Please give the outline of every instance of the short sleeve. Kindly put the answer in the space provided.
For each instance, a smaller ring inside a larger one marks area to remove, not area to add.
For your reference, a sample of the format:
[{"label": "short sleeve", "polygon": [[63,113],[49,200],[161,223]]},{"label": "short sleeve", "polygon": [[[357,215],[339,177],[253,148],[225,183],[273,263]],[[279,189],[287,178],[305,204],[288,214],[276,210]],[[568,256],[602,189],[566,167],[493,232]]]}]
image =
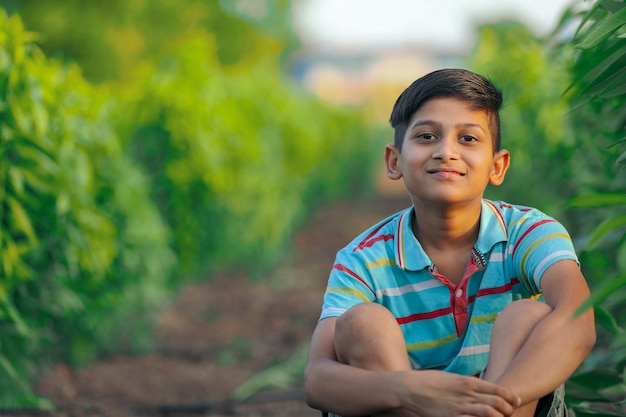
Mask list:
[{"label": "short sleeve", "polygon": [[541,279],[545,271],[552,265],[561,260],[578,260],[570,235],[561,223],[537,210],[532,210],[516,221],[516,227],[512,228],[509,240],[509,249],[512,253],[514,266],[521,281],[535,294],[541,293]]},{"label": "short sleeve", "polygon": [[338,252],[336,259],[331,271],[325,295],[320,319],[339,316],[353,306],[363,302],[370,302],[375,300],[375,294],[367,268],[363,264],[362,259],[352,251],[347,248]]}]

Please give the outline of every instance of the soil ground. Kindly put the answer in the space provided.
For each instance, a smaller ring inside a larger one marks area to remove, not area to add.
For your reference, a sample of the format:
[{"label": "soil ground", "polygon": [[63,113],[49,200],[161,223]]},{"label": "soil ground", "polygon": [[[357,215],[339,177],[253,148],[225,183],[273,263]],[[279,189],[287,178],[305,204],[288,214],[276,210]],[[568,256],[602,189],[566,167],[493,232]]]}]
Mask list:
[{"label": "soil ground", "polygon": [[[327,279],[336,251],[369,226],[408,205],[408,199],[392,194],[369,199],[344,202],[318,210],[307,225],[294,237],[291,256],[285,263],[265,277],[252,281],[241,273],[231,273],[212,277],[209,281],[187,287],[161,316],[155,329],[156,341],[153,351],[141,356],[116,356],[92,364],[82,369],[71,369],[61,363],[36,383],[36,392],[52,400],[58,407],[56,413],[39,413],[38,416],[77,417],[105,416],[114,417],[160,416],[274,416],[320,416],[319,412],[307,407],[303,400],[301,382],[298,378],[286,387],[261,391],[244,401],[233,401],[229,399],[233,390],[253,375],[292,355],[308,342],[317,320]],[[25,411],[14,415],[32,417]]]}]

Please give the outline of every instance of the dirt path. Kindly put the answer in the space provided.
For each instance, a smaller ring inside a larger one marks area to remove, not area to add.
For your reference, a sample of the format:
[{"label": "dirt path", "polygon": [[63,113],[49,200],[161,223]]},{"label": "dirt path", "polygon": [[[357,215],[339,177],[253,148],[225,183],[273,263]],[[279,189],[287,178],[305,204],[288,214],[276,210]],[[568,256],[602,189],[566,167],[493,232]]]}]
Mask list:
[{"label": "dirt path", "polygon": [[294,237],[292,255],[283,266],[257,282],[251,282],[241,274],[220,275],[209,282],[187,287],[160,319],[156,329],[157,341],[154,352],[139,357],[117,356],[75,371],[61,364],[36,384],[37,393],[53,400],[60,407],[55,416],[79,417],[96,416],[124,417],[153,415],[178,417],[187,416],[319,416],[319,412],[308,408],[304,403],[299,380],[279,390],[261,392],[245,402],[232,402],[228,400],[232,391],[250,377],[271,365],[289,357],[308,341],[317,319],[328,273],[337,250],[368,226],[408,205],[407,198],[389,196],[361,201],[346,202],[316,211],[309,224]]}]

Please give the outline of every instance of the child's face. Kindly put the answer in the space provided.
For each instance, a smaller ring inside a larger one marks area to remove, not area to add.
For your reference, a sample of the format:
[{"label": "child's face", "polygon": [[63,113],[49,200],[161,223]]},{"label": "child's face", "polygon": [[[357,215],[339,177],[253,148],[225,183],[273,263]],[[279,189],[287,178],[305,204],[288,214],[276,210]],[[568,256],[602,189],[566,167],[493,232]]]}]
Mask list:
[{"label": "child's face", "polygon": [[408,125],[401,153],[392,145],[388,145],[386,155],[388,176],[394,180],[402,177],[414,203],[418,201],[436,203],[465,203],[481,200],[488,183],[498,185],[502,182],[509,164],[509,151],[503,150],[495,152],[489,124],[489,116],[486,111],[474,111],[468,102],[452,97],[443,97],[429,100],[416,111]]}]

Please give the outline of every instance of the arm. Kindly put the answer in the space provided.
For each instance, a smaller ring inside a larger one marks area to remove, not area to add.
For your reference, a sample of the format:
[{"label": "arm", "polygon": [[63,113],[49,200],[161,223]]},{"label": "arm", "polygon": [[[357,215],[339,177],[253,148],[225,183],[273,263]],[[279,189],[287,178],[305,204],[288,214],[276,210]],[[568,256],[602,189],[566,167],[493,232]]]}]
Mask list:
[{"label": "arm", "polygon": [[524,403],[535,400],[552,391],[566,380],[584,360],[595,344],[595,328],[592,308],[586,311],[578,317],[574,317],[575,312],[589,295],[589,289],[575,261],[569,260],[561,260],[549,267],[545,272],[541,280],[541,285],[546,303],[551,309],[550,313],[538,322],[515,357],[501,375],[495,379],[496,383],[519,394]]},{"label": "arm", "polygon": [[398,415],[429,417],[447,417],[459,415],[492,416],[510,416],[519,398],[505,388],[477,378],[430,370],[419,370],[372,371],[338,362],[334,344],[334,338],[337,318],[328,318],[320,321],[314,333],[305,374],[305,388],[307,403],[312,407],[346,416],[353,415],[368,415],[393,410]]}]

